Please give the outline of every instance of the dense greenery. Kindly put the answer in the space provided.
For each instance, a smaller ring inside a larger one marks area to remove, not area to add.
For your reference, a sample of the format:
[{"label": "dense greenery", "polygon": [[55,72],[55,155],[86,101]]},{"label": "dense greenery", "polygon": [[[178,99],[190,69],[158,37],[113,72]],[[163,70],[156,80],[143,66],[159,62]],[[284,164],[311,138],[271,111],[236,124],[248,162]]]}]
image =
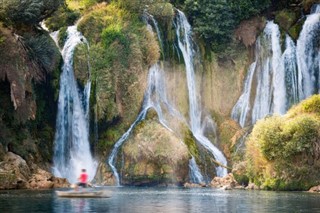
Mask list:
[{"label": "dense greenery", "polygon": [[[99,132],[101,132],[100,138],[98,146],[101,153],[110,147],[116,140],[123,132],[134,119],[140,108],[139,107],[143,98],[143,92],[144,90],[142,82],[146,81],[148,67],[155,63],[159,57],[159,48],[154,36],[147,29],[137,13],[128,10],[118,2],[113,2],[108,4],[103,3],[95,5],[85,12],[83,17],[78,25],[78,30],[82,32],[87,39],[90,45],[89,55],[91,68],[91,79],[94,85],[95,99],[92,103],[95,113],[99,122]],[[75,73],[77,73],[83,63],[78,61],[79,56],[75,59]]]},{"label": "dense greenery", "polygon": [[217,0],[186,0],[185,5],[185,9],[188,15],[196,33],[206,41],[204,42],[211,44],[212,48],[216,51],[221,52],[226,44],[230,41],[233,35],[233,31],[240,22],[242,20],[247,19],[253,16],[258,14],[269,6],[270,2],[269,0],[257,1],[259,0],[240,0],[242,1],[232,0],[225,1]]},{"label": "dense greenery", "polygon": [[0,10],[0,20],[1,20],[7,23],[16,24],[37,24],[43,20],[51,15],[59,6],[62,2],[62,0],[23,0],[25,1],[17,0],[2,0]]},{"label": "dense greenery", "polygon": [[314,95],[289,111],[286,116],[282,117],[276,116],[270,117],[260,121],[256,124],[247,143],[246,159],[247,161],[247,174],[251,181],[265,189],[282,190],[306,190],[313,185],[319,184],[318,180],[320,165],[319,159],[320,153],[319,147],[320,143],[320,118],[319,109],[320,95]]}]

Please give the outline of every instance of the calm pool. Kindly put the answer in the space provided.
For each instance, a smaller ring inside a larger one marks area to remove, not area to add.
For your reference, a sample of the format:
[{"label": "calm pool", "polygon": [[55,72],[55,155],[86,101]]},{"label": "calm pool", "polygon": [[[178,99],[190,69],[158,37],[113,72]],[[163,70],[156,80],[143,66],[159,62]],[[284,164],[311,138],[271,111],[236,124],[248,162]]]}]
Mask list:
[{"label": "calm pool", "polygon": [[34,191],[26,190],[0,191],[0,213],[13,212],[55,212],[59,213],[74,212],[127,212],[134,213],[157,212],[173,213],[196,212],[223,212],[227,213],[246,212],[264,213],[277,212],[285,213],[304,212],[320,212],[320,194],[314,194],[298,192],[278,192],[237,190],[227,191],[209,188],[197,188],[193,189],[175,188],[144,188],[122,187],[107,187],[106,189],[111,191],[112,198],[60,198],[56,196],[53,190],[46,190]]}]

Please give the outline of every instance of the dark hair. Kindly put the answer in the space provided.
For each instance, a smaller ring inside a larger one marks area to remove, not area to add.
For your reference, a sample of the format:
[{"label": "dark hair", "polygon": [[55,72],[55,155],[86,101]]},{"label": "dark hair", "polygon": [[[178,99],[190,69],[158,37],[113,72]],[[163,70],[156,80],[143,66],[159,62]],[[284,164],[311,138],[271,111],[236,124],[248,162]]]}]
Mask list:
[{"label": "dark hair", "polygon": [[86,172],[86,169],[82,169],[82,172]]}]

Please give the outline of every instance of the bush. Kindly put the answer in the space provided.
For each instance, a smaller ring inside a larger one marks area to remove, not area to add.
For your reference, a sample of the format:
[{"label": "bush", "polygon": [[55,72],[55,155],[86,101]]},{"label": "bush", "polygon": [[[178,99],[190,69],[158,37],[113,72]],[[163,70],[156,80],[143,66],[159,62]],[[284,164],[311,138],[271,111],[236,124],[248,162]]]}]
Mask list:
[{"label": "bush", "polygon": [[185,0],[185,9],[187,13],[194,30],[200,38],[204,39],[206,43],[209,43],[212,48],[215,52],[221,52],[225,49],[225,45],[230,42],[233,34],[233,31],[240,22],[242,20],[247,19],[259,13],[270,5],[270,0],[263,0],[262,2],[257,0],[230,0],[226,1],[214,0]]},{"label": "bush", "polygon": [[318,182],[320,162],[319,160],[320,152],[319,148],[320,144],[320,116],[314,112],[319,112],[319,94],[304,101],[289,111],[287,115],[283,117],[275,116],[261,120],[255,125],[247,143],[246,152],[247,170],[247,174],[251,181],[256,183],[267,189],[280,190],[305,190],[312,185]]},{"label": "bush", "polygon": [[74,25],[74,24],[79,17],[80,17],[80,13],[71,10],[64,5],[60,7],[59,8],[50,18],[48,18],[45,22],[46,26],[52,31],[56,31],[63,27]]},{"label": "bush", "polygon": [[3,0],[1,4],[0,11],[0,19],[7,23],[12,24],[17,24],[21,23],[26,24],[37,24],[43,20],[51,15],[59,6],[62,2],[62,0],[23,0],[25,1],[17,0]]}]

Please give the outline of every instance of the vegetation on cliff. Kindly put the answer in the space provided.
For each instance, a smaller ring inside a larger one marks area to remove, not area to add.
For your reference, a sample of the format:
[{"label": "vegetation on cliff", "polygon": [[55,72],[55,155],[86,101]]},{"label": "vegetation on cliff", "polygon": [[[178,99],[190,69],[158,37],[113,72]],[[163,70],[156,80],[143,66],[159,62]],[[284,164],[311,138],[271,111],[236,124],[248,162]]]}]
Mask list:
[{"label": "vegetation on cliff", "polygon": [[320,95],[315,95],[292,108],[284,117],[276,116],[269,117],[259,121],[254,127],[252,132],[246,144],[247,175],[251,181],[265,189],[280,190],[307,190],[311,186],[319,184],[319,174],[320,164],[319,160],[320,152],[319,148],[320,144],[320,113],[319,109],[320,99]]},{"label": "vegetation on cliff", "polygon": [[[6,163],[5,159],[10,151],[22,157],[27,163],[31,173],[36,172],[39,167],[49,170],[52,157],[52,147],[54,136],[54,131],[56,112],[56,100],[58,92],[59,76],[60,54],[55,44],[47,32],[42,30],[39,26],[39,22],[48,17],[57,9],[62,1],[18,1],[12,0],[8,1],[4,0],[1,4],[0,11],[0,86],[1,90],[0,97],[1,101],[0,114],[0,161],[4,162],[0,165],[0,169],[5,176],[11,174],[13,168],[8,167],[10,163]],[[14,180],[8,181],[14,185],[20,177],[17,176]],[[14,168],[15,172],[19,173],[18,168]],[[3,188],[13,187],[8,185]]]}]

